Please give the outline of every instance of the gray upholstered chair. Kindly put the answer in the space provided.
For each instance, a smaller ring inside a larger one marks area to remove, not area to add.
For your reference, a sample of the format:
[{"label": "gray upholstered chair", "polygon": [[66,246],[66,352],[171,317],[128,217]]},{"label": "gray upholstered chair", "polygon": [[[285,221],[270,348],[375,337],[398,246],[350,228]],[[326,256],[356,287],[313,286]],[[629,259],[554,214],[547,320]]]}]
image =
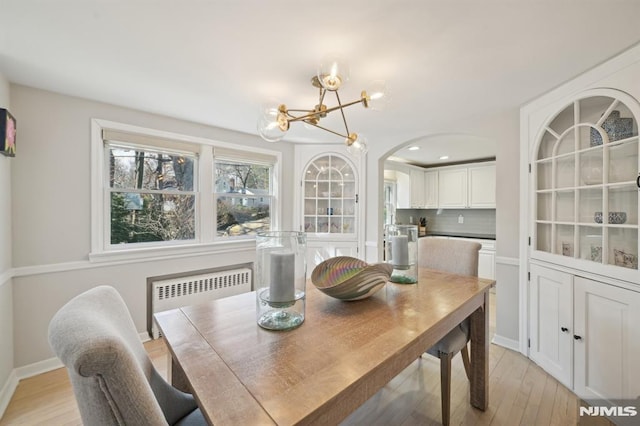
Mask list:
[{"label": "gray upholstered chair", "polygon": [[160,376],[149,359],[124,301],[114,288],[101,285],[75,297],[56,313],[49,326],[49,341],[56,354],[67,368],[78,404],[83,423],[87,425],[154,425],[173,425],[190,426],[207,424],[193,397],[172,387]]},{"label": "gray upholstered chair", "polygon": [[[418,267],[440,270],[463,275],[478,276],[478,261],[481,244],[474,242],[450,239],[432,238],[420,238],[418,244]],[[469,317],[431,348],[426,352],[441,359],[441,389],[442,411],[442,422],[445,426],[449,424],[450,412],[451,368],[451,358],[460,351],[467,376],[470,379],[470,364],[467,344],[469,340]]]}]

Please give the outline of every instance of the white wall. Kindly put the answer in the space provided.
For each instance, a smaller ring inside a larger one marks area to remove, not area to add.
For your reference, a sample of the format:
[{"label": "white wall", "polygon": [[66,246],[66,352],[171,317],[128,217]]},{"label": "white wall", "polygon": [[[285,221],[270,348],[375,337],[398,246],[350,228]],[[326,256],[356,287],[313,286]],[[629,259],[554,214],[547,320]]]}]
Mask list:
[{"label": "white wall", "polygon": [[[14,367],[26,366],[53,357],[47,341],[47,329],[50,318],[67,300],[85,290],[101,284],[111,284],[119,290],[127,303],[139,332],[146,330],[146,277],[252,262],[255,255],[255,249],[248,249],[180,258],[122,263],[95,264],[88,261],[90,246],[90,119],[96,118],[210,139],[282,151],[282,182],[293,183],[293,146],[285,143],[266,144],[259,137],[164,117],[17,85],[11,85],[12,111],[18,119],[19,136],[18,153],[12,165],[13,215],[13,264],[15,271],[13,282],[14,336],[15,352]],[[284,186],[282,196],[282,228],[292,227],[292,188]]]},{"label": "white wall", "polygon": [[[13,322],[12,261],[12,230],[11,201],[11,164],[16,159],[0,155],[0,336],[2,336],[2,343],[0,347],[0,414],[7,403],[6,399],[9,393],[13,392],[12,386],[9,381],[13,368],[14,360],[13,353],[14,349],[13,340]],[[11,110],[10,105],[9,81],[0,73],[0,107]],[[18,151],[20,137],[18,132]],[[20,127],[20,120],[18,119],[18,130]]]}]

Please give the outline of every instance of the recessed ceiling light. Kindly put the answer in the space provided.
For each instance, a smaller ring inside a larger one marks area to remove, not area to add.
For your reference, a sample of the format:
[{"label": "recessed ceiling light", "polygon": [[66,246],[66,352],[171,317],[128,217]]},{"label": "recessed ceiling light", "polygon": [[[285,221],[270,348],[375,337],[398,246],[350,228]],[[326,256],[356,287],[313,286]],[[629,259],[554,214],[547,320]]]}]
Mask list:
[{"label": "recessed ceiling light", "polygon": [[443,155],[445,156],[442,156],[438,159],[442,160],[445,160],[449,158],[449,156],[447,155]]},{"label": "recessed ceiling light", "polygon": [[418,146],[412,146],[408,148],[411,151],[415,151],[420,149],[420,147]]}]

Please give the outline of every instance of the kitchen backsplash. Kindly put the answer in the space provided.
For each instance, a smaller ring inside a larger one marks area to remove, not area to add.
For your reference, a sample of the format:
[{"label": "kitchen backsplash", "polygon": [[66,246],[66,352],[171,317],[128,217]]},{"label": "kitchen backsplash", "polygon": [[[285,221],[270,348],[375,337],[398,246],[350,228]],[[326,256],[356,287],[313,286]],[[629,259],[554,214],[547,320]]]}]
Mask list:
[{"label": "kitchen backsplash", "polygon": [[[409,224],[412,217],[413,219],[413,224],[418,224],[421,217],[426,217],[427,221],[427,232],[453,232],[485,234],[495,234],[496,230],[495,217],[495,209],[397,209],[396,212],[396,224]],[[462,216],[463,224],[458,223],[460,216]]]}]

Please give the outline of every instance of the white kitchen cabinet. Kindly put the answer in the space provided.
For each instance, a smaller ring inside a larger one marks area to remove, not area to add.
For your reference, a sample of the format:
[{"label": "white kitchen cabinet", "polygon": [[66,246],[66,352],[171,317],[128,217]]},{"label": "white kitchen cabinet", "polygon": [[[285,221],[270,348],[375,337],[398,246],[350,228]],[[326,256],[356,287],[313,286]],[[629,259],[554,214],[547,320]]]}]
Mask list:
[{"label": "white kitchen cabinet", "polygon": [[530,312],[529,357],[583,399],[597,399],[617,405],[614,400],[633,399],[640,395],[640,365],[637,361],[640,350],[640,292],[579,276],[567,270],[561,270],[532,263],[530,267],[530,289],[529,294]]},{"label": "white kitchen cabinet", "polygon": [[396,188],[397,194],[396,199],[397,203],[396,208],[411,208],[411,182],[409,173],[394,171],[395,173]]},{"label": "white kitchen cabinet", "polygon": [[496,180],[496,174],[495,163],[481,164],[472,166],[445,168],[438,170],[438,208],[496,208],[496,192],[495,188]]},{"label": "white kitchen cabinet", "polygon": [[438,171],[428,171],[424,173],[424,191],[423,191],[425,203],[423,208],[433,209],[438,208]]},{"label": "white kitchen cabinet", "polygon": [[467,184],[468,186],[467,168],[455,168],[451,169],[438,170],[438,208],[466,208],[468,203]]},{"label": "white kitchen cabinet", "polygon": [[495,249],[485,249],[483,243],[483,248],[479,251],[478,270],[478,275],[480,278],[495,279]]},{"label": "white kitchen cabinet", "polygon": [[475,166],[467,168],[469,189],[468,194],[468,207],[473,208],[496,208],[496,171],[495,164],[490,165]]},{"label": "white kitchen cabinet", "polygon": [[425,208],[425,176],[424,171],[420,170],[411,169],[410,173],[411,187],[411,208]]}]

